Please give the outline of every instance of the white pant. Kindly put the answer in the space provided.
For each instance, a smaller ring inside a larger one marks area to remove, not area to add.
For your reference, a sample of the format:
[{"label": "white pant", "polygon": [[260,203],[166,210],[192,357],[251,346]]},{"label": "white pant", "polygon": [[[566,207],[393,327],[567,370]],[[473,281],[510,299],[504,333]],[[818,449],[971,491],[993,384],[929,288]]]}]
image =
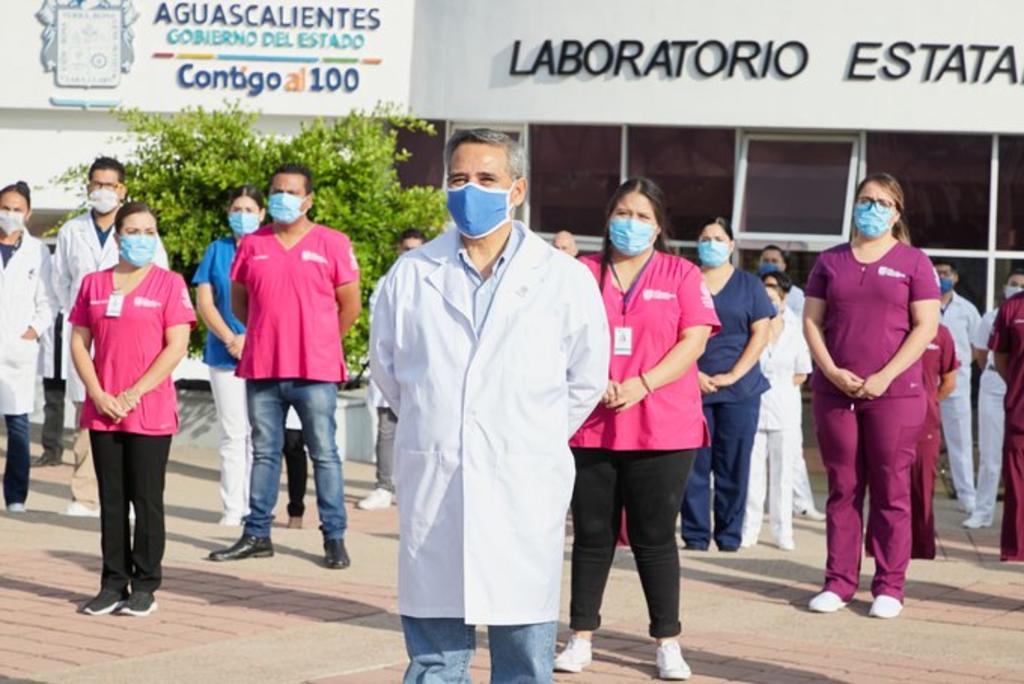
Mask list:
[{"label": "white pant", "polygon": [[792,461],[796,452],[793,445],[799,441],[798,430],[758,430],[755,435],[752,451],[750,472],[742,535],[742,546],[750,546],[756,544],[761,531],[766,493],[768,491],[769,515],[772,534],[776,543],[791,543],[793,539],[792,521],[793,509],[793,470]]},{"label": "white pant", "polygon": [[941,403],[941,418],[950,469],[958,501],[970,510],[975,504],[972,426],[970,395],[968,390],[962,395],[950,396]]},{"label": "white pant", "polygon": [[243,517],[249,514],[249,496],[252,461],[252,450],[247,405],[245,380],[236,377],[233,370],[209,367],[210,383],[222,434],[220,445],[221,469],[220,490],[224,515],[228,517]]},{"label": "white pant", "polygon": [[790,445],[793,450],[793,456],[789,459],[792,467],[792,475],[793,489],[792,502],[793,512],[798,514],[817,510],[809,478],[808,470],[803,448],[803,435],[801,431],[795,433],[795,442]]},{"label": "white pant", "polygon": [[976,499],[974,515],[989,522],[993,520],[1001,472],[1003,441],[1005,424],[1004,393],[994,393],[983,390],[979,394],[978,404],[979,418],[979,460]]}]

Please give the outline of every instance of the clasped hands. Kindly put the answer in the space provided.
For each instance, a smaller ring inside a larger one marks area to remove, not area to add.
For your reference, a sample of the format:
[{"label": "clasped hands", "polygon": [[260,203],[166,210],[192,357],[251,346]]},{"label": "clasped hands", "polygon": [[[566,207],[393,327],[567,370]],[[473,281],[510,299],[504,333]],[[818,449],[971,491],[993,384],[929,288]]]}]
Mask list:
[{"label": "clasped hands", "polygon": [[866,378],[862,378],[847,369],[837,368],[825,374],[831,382],[845,394],[851,398],[872,400],[884,395],[893,379],[886,373],[881,371],[870,375]]},{"label": "clasped hands", "polygon": [[607,408],[620,413],[632,407],[644,399],[649,393],[642,380],[638,377],[632,377],[621,382],[609,381],[608,387],[602,398],[602,404]]},{"label": "clasped hands", "polygon": [[141,399],[141,395],[136,389],[129,387],[116,396],[110,394],[102,390],[92,397],[94,405],[100,414],[111,419],[116,423],[120,422],[133,410],[137,407]]}]

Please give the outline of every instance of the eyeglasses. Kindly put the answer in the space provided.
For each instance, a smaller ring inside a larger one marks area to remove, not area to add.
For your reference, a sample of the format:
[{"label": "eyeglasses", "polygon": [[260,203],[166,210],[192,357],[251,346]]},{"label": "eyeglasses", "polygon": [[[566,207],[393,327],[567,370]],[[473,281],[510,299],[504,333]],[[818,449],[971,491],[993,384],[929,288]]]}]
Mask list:
[{"label": "eyeglasses", "polygon": [[882,198],[858,197],[856,203],[859,207],[872,208],[879,206],[886,209],[893,210],[897,208],[895,203],[889,200]]}]

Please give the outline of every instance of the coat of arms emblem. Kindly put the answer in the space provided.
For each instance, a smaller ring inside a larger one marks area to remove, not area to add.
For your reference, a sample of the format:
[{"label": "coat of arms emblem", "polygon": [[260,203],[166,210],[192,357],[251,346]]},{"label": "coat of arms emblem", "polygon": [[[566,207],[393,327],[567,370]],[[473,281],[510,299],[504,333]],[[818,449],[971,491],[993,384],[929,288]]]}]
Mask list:
[{"label": "coat of arms emblem", "polygon": [[56,85],[62,87],[90,87],[111,88],[120,85],[120,73],[128,73],[134,60],[133,40],[134,34],[130,27],[139,17],[130,0],[45,0],[36,16],[45,27],[42,36],[43,43],[41,58],[45,71],[54,72]]}]

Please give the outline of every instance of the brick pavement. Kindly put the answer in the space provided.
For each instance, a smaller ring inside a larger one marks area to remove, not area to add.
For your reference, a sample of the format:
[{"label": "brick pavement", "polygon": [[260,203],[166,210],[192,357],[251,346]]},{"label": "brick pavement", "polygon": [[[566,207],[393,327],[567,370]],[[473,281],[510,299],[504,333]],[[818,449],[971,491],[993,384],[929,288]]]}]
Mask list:
[{"label": "brick pavement", "polygon": [[[318,567],[320,537],[311,522],[303,531],[275,529],[276,558],[232,564],[204,562],[206,551],[231,541],[238,531],[217,527],[216,469],[213,453],[176,450],[168,482],[168,550],[159,611],[149,618],[87,617],[74,611],[97,590],[99,571],[97,522],[68,519],[55,513],[64,506],[70,467],[35,470],[28,516],[0,515],[0,676],[20,681],[89,682],[395,682],[401,678],[405,655],[395,608],[396,511],[369,513],[351,509],[349,544],[355,563],[349,571],[334,572]],[[1024,682],[1024,567],[997,563],[996,530],[965,532],[950,501],[939,499],[940,561],[913,564],[904,617],[888,623],[865,618],[870,597],[863,591],[850,609],[833,616],[810,615],[802,608],[820,581],[824,526],[798,522],[797,551],[788,555],[764,544],[742,554],[683,553],[684,650],[699,682],[952,682],[987,681]],[[618,554],[605,601],[605,625],[595,640],[597,662],[585,675],[556,676],[558,682],[623,682],[653,679],[653,647],[646,637],[645,610],[629,553]],[[350,499],[367,491],[373,469],[349,463]],[[486,638],[482,631],[472,679],[486,682]]]}]

